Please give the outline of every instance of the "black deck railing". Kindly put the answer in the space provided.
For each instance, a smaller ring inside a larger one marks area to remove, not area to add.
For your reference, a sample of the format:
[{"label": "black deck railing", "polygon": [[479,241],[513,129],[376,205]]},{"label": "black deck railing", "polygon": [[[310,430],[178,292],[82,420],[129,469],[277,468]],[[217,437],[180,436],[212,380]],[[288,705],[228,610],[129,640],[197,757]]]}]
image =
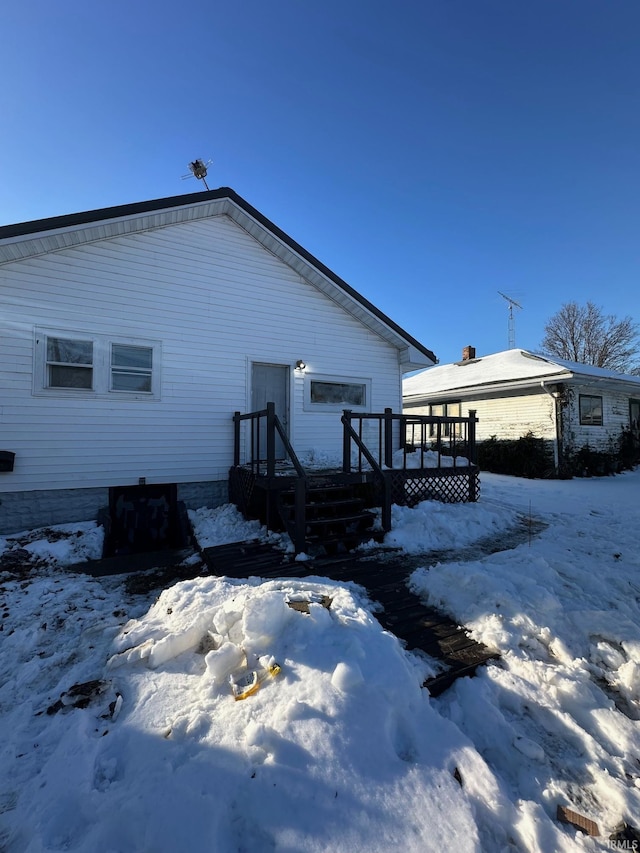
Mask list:
[{"label": "black deck railing", "polygon": [[[463,468],[475,465],[477,457],[476,442],[476,410],[470,410],[468,417],[395,414],[389,407],[382,413],[355,413],[350,410],[345,410],[342,417],[343,429],[343,471],[362,470],[363,459],[371,465],[372,454],[380,468],[398,469],[434,467],[439,468],[443,466],[443,459],[447,459],[446,467]],[[362,450],[366,445],[368,454]]]},{"label": "black deck railing", "polygon": [[[382,527],[387,532],[391,527],[391,504],[419,500],[423,494],[446,500],[477,500],[478,488],[476,457],[476,412],[472,409],[466,417],[395,414],[388,408],[382,413],[363,413],[344,410],[341,420],[343,427],[343,448],[342,473],[347,474],[367,472],[376,482],[382,513]],[[276,478],[276,463],[287,459],[295,471],[295,529],[293,537],[296,551],[304,550],[306,522],[306,500],[309,476],[300,462],[276,413],[274,403],[269,402],[264,410],[247,413],[234,412],[234,468],[248,468],[254,477]],[[424,484],[431,480],[449,480],[448,488],[434,489]],[[242,424],[248,425],[248,435],[244,434],[245,459],[241,459],[243,443]],[[276,453],[278,435],[282,443],[280,454]],[[452,483],[455,477],[463,482],[463,487]]]},{"label": "black deck railing", "polygon": [[[422,494],[452,500],[452,495],[472,502],[477,500],[478,492],[476,437],[476,410],[470,410],[468,417],[395,414],[389,407],[382,413],[356,413],[345,409],[341,419],[343,426],[343,472],[363,471],[367,464],[381,480],[382,527],[386,532],[391,526],[391,506],[393,502],[401,503],[413,496],[417,501]],[[443,480],[448,480],[447,487],[432,488],[426,480]],[[466,475],[466,485],[463,489],[452,479],[458,475]],[[424,475],[426,471],[434,472],[429,478]]]},{"label": "black deck railing", "polygon": [[276,433],[280,436],[286,455],[295,469],[299,477],[305,477],[306,473],[297,456],[290,442],[287,434],[275,410],[274,402],[268,402],[265,409],[244,414],[236,411],[233,416],[234,426],[234,466],[241,465],[241,424],[247,421],[249,425],[249,438],[248,459],[242,463],[250,467],[253,473],[271,477],[275,475],[277,457],[276,452]]},{"label": "black deck railing", "polygon": [[249,423],[249,459],[245,463],[256,476],[274,477],[276,472],[276,432],[279,436],[286,454],[297,475],[294,486],[294,506],[295,530],[292,540],[297,553],[304,550],[306,522],[306,497],[308,477],[291,444],[284,428],[275,411],[275,404],[269,401],[264,410],[243,414],[239,412],[234,412],[234,467],[239,467],[241,456],[241,426],[244,421]]}]

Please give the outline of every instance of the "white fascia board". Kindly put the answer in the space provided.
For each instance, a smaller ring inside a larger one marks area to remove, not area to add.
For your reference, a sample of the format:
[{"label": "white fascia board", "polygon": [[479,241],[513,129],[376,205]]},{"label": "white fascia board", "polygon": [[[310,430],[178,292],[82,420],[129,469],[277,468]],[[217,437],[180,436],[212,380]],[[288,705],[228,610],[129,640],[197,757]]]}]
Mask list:
[{"label": "white fascia board", "polygon": [[403,403],[408,406],[437,401],[475,399],[482,396],[498,394],[504,396],[513,391],[540,390],[542,381],[546,385],[552,384],[565,383],[571,380],[573,374],[565,373],[563,374],[523,379],[506,382],[493,382],[471,386],[463,386],[456,388],[403,396]]},{"label": "white fascia board", "polygon": [[612,377],[597,377],[592,375],[575,373],[572,377],[574,384],[582,386],[594,386],[594,388],[601,391],[603,390],[621,393],[627,393],[633,397],[640,397],[640,380],[636,382],[623,379],[616,379]]}]

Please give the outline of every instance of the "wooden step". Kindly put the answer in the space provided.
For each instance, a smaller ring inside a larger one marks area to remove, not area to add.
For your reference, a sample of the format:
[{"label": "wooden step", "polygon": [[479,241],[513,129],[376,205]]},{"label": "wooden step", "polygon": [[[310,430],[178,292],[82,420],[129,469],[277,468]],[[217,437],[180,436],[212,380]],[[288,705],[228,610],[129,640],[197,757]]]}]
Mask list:
[{"label": "wooden step", "polygon": [[[330,481],[309,483],[305,493],[305,540],[308,546],[329,546],[328,551],[335,552],[336,546],[343,544],[348,551],[371,538],[371,531],[376,519],[375,514],[365,508],[365,500],[358,494],[354,492],[354,485],[349,483],[338,483]],[[285,528],[295,542],[296,509],[295,504],[296,497],[295,488],[279,491],[277,499],[277,509]]]},{"label": "wooden step", "polygon": [[[361,514],[365,503],[359,499],[346,499],[339,501],[309,503],[305,504],[307,518],[320,516],[329,518],[344,517],[347,515],[354,515]],[[281,507],[284,512],[294,513],[295,509],[293,504],[286,503]]]},{"label": "wooden step", "polygon": [[306,523],[308,527],[319,527],[324,525],[331,526],[339,526],[348,527],[354,524],[358,524],[364,522],[366,527],[370,527],[375,520],[375,516],[371,513],[365,511],[363,512],[340,516],[320,516],[313,518],[307,518]]}]

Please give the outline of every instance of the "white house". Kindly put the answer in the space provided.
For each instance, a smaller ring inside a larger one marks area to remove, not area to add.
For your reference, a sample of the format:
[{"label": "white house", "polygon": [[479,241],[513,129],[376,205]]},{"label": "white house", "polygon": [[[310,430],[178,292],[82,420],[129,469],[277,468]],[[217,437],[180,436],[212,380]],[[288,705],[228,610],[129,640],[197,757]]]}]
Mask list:
[{"label": "white house", "polygon": [[94,518],[114,488],[171,484],[189,508],[226,502],[228,475],[233,459],[233,413],[259,409],[273,400],[292,444],[301,453],[312,450],[338,455],[341,451],[340,410],[381,411],[388,407],[401,412],[401,374],[436,363],[433,354],[235,193],[225,188],[0,227],[0,533],[42,525]]},{"label": "white house", "polygon": [[465,347],[461,361],[432,367],[406,378],[403,383],[403,410],[409,414],[461,416],[475,409],[479,420],[476,430],[478,443],[495,435],[498,439],[516,439],[529,432],[552,443],[556,467],[566,454],[588,445],[593,450],[607,451],[619,438],[623,428],[631,428],[638,439],[640,422],[640,377],[621,374],[608,370],[537,354],[521,349],[514,349],[476,358],[474,347]]}]

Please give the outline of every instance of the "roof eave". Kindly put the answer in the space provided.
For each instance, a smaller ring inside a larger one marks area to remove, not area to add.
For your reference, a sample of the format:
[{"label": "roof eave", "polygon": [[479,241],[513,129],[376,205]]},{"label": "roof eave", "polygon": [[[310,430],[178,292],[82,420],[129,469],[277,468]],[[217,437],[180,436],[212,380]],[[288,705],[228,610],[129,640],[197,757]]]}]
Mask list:
[{"label": "roof eave", "polygon": [[204,192],[100,209],[0,227],[0,264],[107,238],[217,215],[227,215],[269,251],[286,263],[382,338],[397,348],[403,372],[434,365],[437,360],[434,354],[419,342],[230,188],[223,187]]},{"label": "roof eave", "polygon": [[531,377],[526,379],[480,383],[472,386],[462,386],[441,390],[437,390],[410,395],[402,395],[406,405],[419,405],[423,402],[430,402],[436,399],[442,399],[446,397],[454,397],[458,399],[472,399],[480,394],[482,395],[513,391],[530,390],[540,388],[542,383],[564,383],[571,380],[574,376],[569,372]]}]

